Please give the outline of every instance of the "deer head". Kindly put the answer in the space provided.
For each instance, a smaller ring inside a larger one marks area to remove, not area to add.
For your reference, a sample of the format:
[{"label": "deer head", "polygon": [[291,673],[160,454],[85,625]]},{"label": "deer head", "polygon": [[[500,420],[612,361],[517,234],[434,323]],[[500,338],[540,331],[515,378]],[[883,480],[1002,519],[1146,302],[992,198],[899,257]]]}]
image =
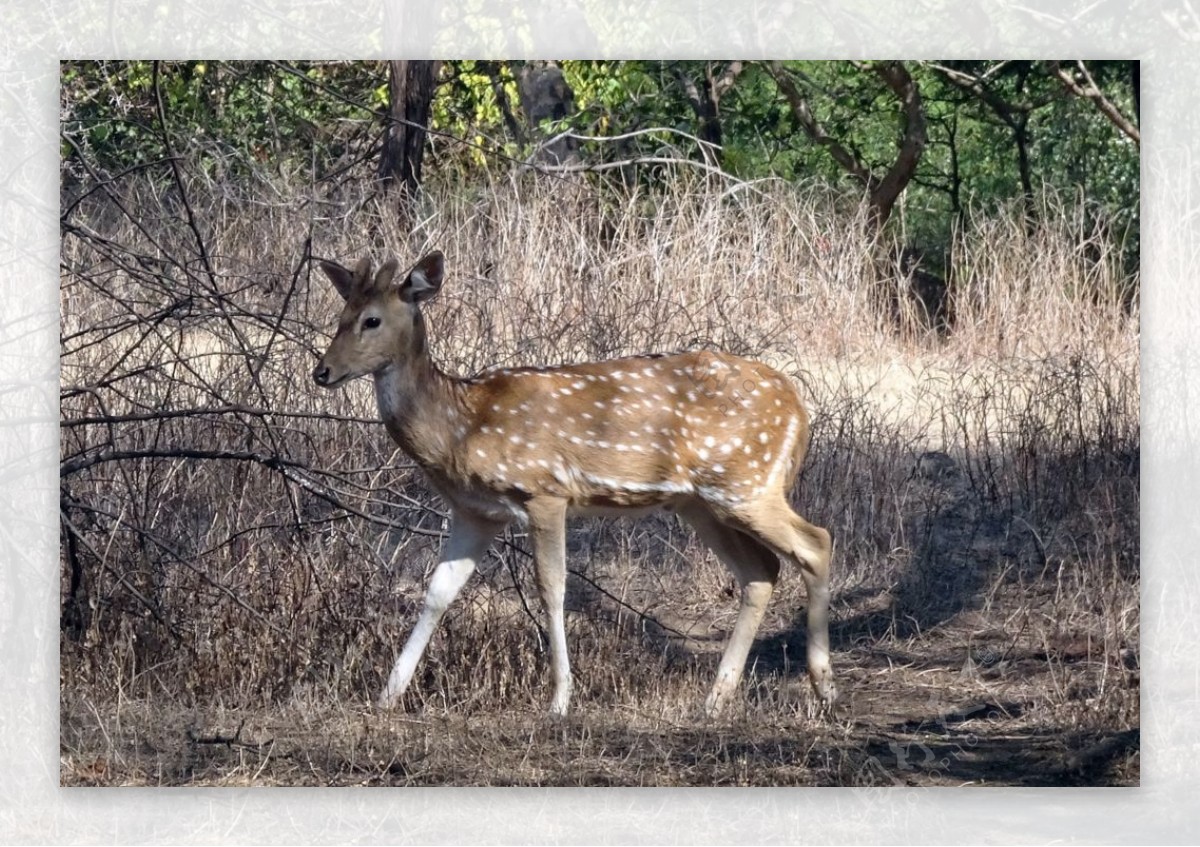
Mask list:
[{"label": "deer head", "polygon": [[400,285],[392,285],[399,266],[394,258],[386,261],[372,277],[371,259],[363,257],[352,271],[334,262],[321,261],[321,267],[346,303],[339,318],[336,336],[312,373],[314,381],[322,387],[332,389],[353,378],[376,373],[394,362],[398,353],[410,352],[414,358],[423,354],[426,340],[419,304],[435,296],[440,289],[444,276],[443,253],[435,251],[418,262]]}]

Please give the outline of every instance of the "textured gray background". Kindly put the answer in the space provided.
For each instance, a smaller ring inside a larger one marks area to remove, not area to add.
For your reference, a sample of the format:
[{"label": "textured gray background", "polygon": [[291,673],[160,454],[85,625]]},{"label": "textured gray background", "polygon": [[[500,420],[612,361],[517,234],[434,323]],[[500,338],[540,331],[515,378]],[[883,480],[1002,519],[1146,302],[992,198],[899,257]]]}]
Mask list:
[{"label": "textured gray background", "polygon": [[[1163,0],[1126,6],[1113,0],[1044,3],[920,0],[901,2],[769,0],[669,0],[659,3],[577,0],[418,0],[406,11],[398,2],[183,0],[6,0],[0,12],[0,289],[0,746],[0,843],[570,843],[1045,842],[1196,842],[1200,837],[1195,785],[1200,746],[1196,551],[1200,549],[1200,458],[1197,454],[1197,273],[1200,269],[1200,149],[1195,82],[1200,68],[1200,2]],[[1141,58],[1144,64],[1143,513],[1143,776],[1141,789],[1051,790],[449,790],[65,790],[58,788],[57,515],[57,63],[60,58],[363,58],[384,57],[514,57]]]}]

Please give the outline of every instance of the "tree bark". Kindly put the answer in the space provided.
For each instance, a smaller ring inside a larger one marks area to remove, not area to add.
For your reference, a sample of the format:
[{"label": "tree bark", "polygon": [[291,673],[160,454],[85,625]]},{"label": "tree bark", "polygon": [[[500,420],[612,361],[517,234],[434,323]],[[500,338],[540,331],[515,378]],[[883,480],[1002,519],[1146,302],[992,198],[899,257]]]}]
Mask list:
[{"label": "tree bark", "polygon": [[389,61],[389,107],[379,168],[379,177],[386,190],[398,184],[409,197],[415,196],[421,182],[423,152],[440,62],[425,60]]},{"label": "tree bark", "polygon": [[697,136],[703,143],[701,152],[704,160],[719,167],[722,161],[723,134],[719,110],[721,99],[732,87],[744,68],[744,62],[734,61],[729,63],[719,75],[715,74],[713,61],[706,64],[704,78],[700,86],[680,67],[675,67],[675,75],[697,119]]},{"label": "tree bark", "polygon": [[896,202],[914,175],[927,141],[926,125],[923,105],[918,87],[902,63],[897,61],[873,63],[869,68],[880,76],[900,101],[904,127],[896,159],[885,175],[871,190],[870,201],[877,227],[882,227],[889,217]]}]

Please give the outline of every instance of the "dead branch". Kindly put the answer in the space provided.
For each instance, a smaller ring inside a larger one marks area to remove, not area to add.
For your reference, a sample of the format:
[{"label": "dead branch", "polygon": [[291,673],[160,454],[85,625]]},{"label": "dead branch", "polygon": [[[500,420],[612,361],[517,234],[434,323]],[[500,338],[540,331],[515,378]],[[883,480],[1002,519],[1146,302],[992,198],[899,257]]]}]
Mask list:
[{"label": "dead branch", "polygon": [[1066,89],[1076,96],[1091,101],[1101,113],[1116,127],[1136,144],[1140,145],[1140,131],[1104,94],[1096,83],[1082,60],[1076,60],[1076,69],[1079,78],[1074,74],[1061,66],[1061,62],[1053,61],[1049,63],[1051,70],[1063,84]]}]

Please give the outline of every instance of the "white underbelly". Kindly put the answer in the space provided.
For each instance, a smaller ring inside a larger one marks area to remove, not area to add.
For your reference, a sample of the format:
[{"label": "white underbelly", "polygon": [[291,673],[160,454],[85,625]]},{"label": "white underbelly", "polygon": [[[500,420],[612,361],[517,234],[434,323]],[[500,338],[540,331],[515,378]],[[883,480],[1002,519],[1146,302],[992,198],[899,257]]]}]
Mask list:
[{"label": "white underbelly", "polygon": [[582,504],[577,505],[573,504],[568,507],[568,516],[605,517],[640,517],[663,511],[668,511],[672,508],[669,502],[664,503],[631,507],[604,505]]}]

